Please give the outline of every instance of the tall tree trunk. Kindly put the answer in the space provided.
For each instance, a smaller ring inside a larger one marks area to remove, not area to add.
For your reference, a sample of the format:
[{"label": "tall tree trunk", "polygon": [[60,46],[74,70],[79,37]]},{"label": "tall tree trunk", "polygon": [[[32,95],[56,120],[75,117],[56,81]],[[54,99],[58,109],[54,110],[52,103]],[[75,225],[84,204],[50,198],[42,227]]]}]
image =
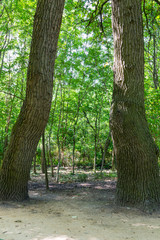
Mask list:
[{"label": "tall tree trunk", "polygon": [[1,171],[0,182],[0,199],[7,200],[23,200],[28,198],[28,182],[31,164],[39,140],[44,130],[47,123],[52,99],[53,77],[54,64],[56,56],[56,51],[64,4],[65,0],[38,0],[36,12],[34,20],[33,32],[27,77],[26,97],[18,118],[13,128],[9,145],[4,157]]},{"label": "tall tree trunk", "polygon": [[112,0],[112,13],[113,25],[114,47],[114,80],[113,99],[111,109],[110,123],[117,165],[118,180],[117,185],[117,202],[123,205],[128,203],[145,205],[159,202],[160,198],[159,172],[158,167],[158,150],[151,136],[145,116],[144,97],[144,53],[143,28],[141,6],[141,0],[128,0],[124,1],[120,0]]}]

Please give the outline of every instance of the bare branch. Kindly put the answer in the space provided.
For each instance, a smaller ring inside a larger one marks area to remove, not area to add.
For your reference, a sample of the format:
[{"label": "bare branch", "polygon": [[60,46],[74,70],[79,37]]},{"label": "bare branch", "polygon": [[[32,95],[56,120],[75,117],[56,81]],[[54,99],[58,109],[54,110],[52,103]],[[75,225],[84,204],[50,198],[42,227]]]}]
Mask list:
[{"label": "bare branch", "polygon": [[14,97],[19,99],[23,101],[24,99],[14,94],[4,91],[0,91],[0,93],[3,93]]},{"label": "bare branch", "polygon": [[95,129],[91,124],[89,120],[85,111],[83,111],[84,115],[87,120],[87,122],[91,128],[95,131]]}]

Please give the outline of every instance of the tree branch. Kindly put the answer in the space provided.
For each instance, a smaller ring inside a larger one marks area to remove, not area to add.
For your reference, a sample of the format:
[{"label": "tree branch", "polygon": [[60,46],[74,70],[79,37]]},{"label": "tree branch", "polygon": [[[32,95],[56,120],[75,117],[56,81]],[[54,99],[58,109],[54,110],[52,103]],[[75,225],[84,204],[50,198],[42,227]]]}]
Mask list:
[{"label": "tree branch", "polygon": [[87,122],[91,128],[95,131],[94,127],[92,126],[89,120],[85,111],[83,111],[84,115],[87,120]]},{"label": "tree branch", "polygon": [[[101,27],[103,32],[102,16],[102,13],[104,5],[108,2],[110,1],[108,0],[104,1],[100,7],[99,12],[98,10],[99,0],[97,2],[97,4],[94,11],[93,12],[90,18],[89,20],[88,18],[89,24],[88,22],[87,27],[91,24],[98,15],[100,15],[101,21]],[[95,17],[94,15],[95,13]]]},{"label": "tree branch", "polygon": [[24,99],[14,94],[8,92],[2,91],[0,91],[0,93],[3,93],[17,98],[23,101]]},{"label": "tree branch", "polygon": [[158,0],[152,0],[154,1],[159,5],[160,5],[160,1]]}]

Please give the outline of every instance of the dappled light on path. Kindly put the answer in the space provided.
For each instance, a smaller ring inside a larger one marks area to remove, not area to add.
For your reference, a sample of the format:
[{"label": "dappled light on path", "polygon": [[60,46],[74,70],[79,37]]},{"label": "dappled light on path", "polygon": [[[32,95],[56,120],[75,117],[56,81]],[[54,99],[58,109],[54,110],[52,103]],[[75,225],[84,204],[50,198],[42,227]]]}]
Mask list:
[{"label": "dappled light on path", "polygon": [[[71,238],[65,235],[60,236],[55,237],[51,236],[40,239],[43,240],[77,240],[72,238]],[[34,240],[39,240],[39,238],[33,238],[35,239],[31,239]]]},{"label": "dappled light on path", "polygon": [[[59,236],[55,237],[51,236],[40,239],[41,240],[77,240],[77,238],[71,238],[65,235],[61,235],[63,236]],[[87,240],[98,240],[98,238],[92,237]],[[35,239],[31,239],[34,240],[39,240],[39,238],[33,238]]]}]

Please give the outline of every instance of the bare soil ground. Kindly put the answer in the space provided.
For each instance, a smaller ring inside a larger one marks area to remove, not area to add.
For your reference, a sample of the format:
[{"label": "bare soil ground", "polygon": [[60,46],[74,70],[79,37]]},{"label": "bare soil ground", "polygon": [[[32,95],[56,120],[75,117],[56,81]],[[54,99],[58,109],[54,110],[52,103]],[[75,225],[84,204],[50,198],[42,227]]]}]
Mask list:
[{"label": "bare soil ground", "polygon": [[62,183],[58,184],[50,180],[50,191],[45,191],[44,176],[37,177],[33,176],[29,184],[29,190],[30,200],[22,203],[6,202],[0,202],[0,240],[127,240],[160,240],[160,211],[151,214],[147,214],[139,210],[131,208],[123,208],[117,207],[114,203],[115,196],[116,180],[107,178],[102,180],[89,180],[83,183]]}]

